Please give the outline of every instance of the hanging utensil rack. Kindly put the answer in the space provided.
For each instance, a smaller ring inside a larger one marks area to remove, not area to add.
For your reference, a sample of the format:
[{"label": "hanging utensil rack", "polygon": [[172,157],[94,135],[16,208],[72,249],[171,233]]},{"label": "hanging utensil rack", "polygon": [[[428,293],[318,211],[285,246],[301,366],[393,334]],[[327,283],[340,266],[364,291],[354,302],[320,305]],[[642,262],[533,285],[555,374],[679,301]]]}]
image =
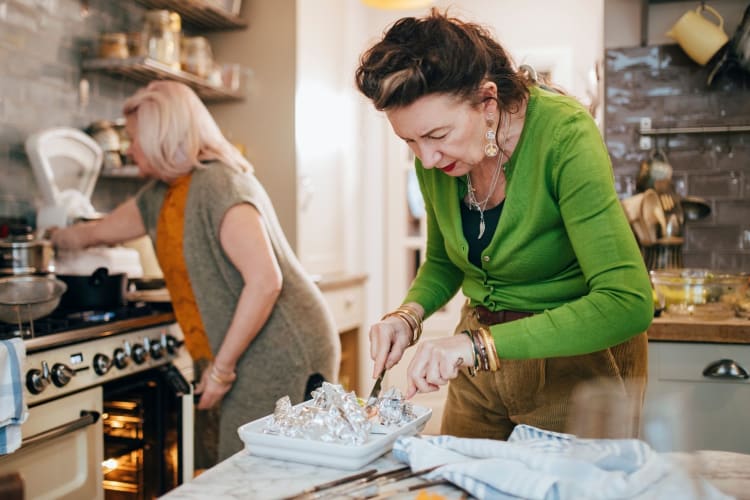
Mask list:
[{"label": "hanging utensil rack", "polygon": [[737,133],[750,132],[750,125],[707,126],[673,127],[653,128],[651,122],[651,118],[641,118],[639,133],[641,135],[640,146],[642,150],[651,149],[652,145],[651,140],[651,136],[657,136],[683,134],[706,134]]}]

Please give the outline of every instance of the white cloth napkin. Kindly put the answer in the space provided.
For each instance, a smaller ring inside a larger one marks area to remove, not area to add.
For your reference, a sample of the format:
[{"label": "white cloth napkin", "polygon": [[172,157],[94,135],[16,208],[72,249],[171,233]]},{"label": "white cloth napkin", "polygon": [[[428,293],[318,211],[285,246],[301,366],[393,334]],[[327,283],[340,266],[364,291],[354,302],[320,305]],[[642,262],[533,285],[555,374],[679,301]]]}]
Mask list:
[{"label": "white cloth napkin", "polygon": [[22,439],[21,425],[28,417],[28,409],[25,401],[21,370],[25,356],[25,347],[21,338],[0,341],[0,455],[11,453],[20,447]]},{"label": "white cloth napkin", "polygon": [[689,473],[667,457],[654,451],[645,442],[634,439],[607,440],[603,439],[579,439],[572,435],[552,432],[525,425],[518,425],[507,441],[459,438],[451,436],[417,437],[401,437],[394,443],[393,454],[399,460],[408,464],[415,470],[438,466],[427,478],[431,479],[444,478],[480,499],[637,499],[666,498],[697,499],[730,499],[703,479],[691,477]]}]

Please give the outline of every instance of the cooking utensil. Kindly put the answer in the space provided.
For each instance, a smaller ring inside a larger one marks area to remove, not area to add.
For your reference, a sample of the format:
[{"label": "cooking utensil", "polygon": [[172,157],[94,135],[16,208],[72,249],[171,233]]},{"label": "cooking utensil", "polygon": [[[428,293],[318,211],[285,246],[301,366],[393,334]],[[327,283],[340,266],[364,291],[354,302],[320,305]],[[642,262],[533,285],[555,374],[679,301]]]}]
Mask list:
[{"label": "cooking utensil", "polygon": [[61,297],[67,288],[65,283],[57,279],[41,276],[32,276],[15,276],[0,278],[0,321],[8,323],[19,323],[32,322],[51,313],[59,304]]},{"label": "cooking utensil", "polygon": [[346,476],[308,488],[297,494],[283,498],[282,500],[298,500],[309,496],[315,493],[326,490],[348,483],[367,478],[373,474],[377,473],[377,469],[369,469],[362,472]]},{"label": "cooking utensil", "polygon": [[366,402],[365,410],[369,417],[369,415],[371,410],[377,402],[378,397],[381,391],[382,382],[387,369],[383,368],[376,380],[370,392]]},{"label": "cooking utensil", "polygon": [[707,201],[701,198],[689,196],[681,199],[680,203],[684,213],[685,218],[689,221],[701,220],[711,214],[711,208]]},{"label": "cooking utensil", "polygon": [[644,194],[643,200],[641,206],[642,213],[640,221],[643,225],[643,229],[645,240],[640,242],[646,246],[654,244],[661,235],[666,235],[666,218],[658,195],[656,191],[652,189],[648,189]]},{"label": "cooking utensil", "polygon": [[123,306],[127,302],[126,295],[128,278],[126,273],[110,273],[107,267],[99,267],[92,274],[83,276],[69,275],[57,275],[58,278],[66,284],[68,288],[61,300],[61,306],[70,308],[104,309]]},{"label": "cooking utensil", "polygon": [[[678,43],[689,57],[702,66],[706,64],[729,40],[728,36],[724,30],[724,21],[721,15],[713,8],[701,2],[697,9],[686,12],[672,27],[666,34]],[[718,22],[714,22],[701,15],[705,11],[711,13]]]},{"label": "cooking utensil", "polygon": [[726,48],[722,50],[723,54],[717,61],[708,76],[706,85],[710,86],[717,75],[725,70],[736,68],[750,73],[750,3],[745,10],[741,21]]},{"label": "cooking utensil", "polygon": [[55,252],[50,240],[36,239],[30,234],[26,237],[10,237],[0,240],[0,274],[5,275],[43,274],[55,272],[54,256]]}]

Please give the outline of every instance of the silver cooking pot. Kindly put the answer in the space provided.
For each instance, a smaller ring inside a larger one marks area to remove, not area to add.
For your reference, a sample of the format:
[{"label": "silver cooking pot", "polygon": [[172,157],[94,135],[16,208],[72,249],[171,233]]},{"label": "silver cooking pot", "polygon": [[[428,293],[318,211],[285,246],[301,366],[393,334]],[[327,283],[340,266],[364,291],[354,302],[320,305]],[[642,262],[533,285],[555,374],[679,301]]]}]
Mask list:
[{"label": "silver cooking pot", "polygon": [[45,274],[54,273],[55,269],[54,260],[54,249],[51,241],[44,239],[35,239],[31,234],[21,236],[13,236],[0,240],[0,275],[14,275]]}]

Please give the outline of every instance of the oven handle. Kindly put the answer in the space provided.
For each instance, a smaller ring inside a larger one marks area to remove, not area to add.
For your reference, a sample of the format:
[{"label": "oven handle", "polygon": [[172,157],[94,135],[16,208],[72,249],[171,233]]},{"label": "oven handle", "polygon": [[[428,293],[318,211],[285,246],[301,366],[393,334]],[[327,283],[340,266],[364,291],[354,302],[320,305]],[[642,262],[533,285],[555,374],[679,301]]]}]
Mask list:
[{"label": "oven handle", "polygon": [[100,413],[96,411],[82,410],[80,413],[80,418],[53,428],[30,437],[22,441],[22,448],[33,446],[41,442],[59,437],[73,432],[85,427],[96,423],[100,417]]}]

